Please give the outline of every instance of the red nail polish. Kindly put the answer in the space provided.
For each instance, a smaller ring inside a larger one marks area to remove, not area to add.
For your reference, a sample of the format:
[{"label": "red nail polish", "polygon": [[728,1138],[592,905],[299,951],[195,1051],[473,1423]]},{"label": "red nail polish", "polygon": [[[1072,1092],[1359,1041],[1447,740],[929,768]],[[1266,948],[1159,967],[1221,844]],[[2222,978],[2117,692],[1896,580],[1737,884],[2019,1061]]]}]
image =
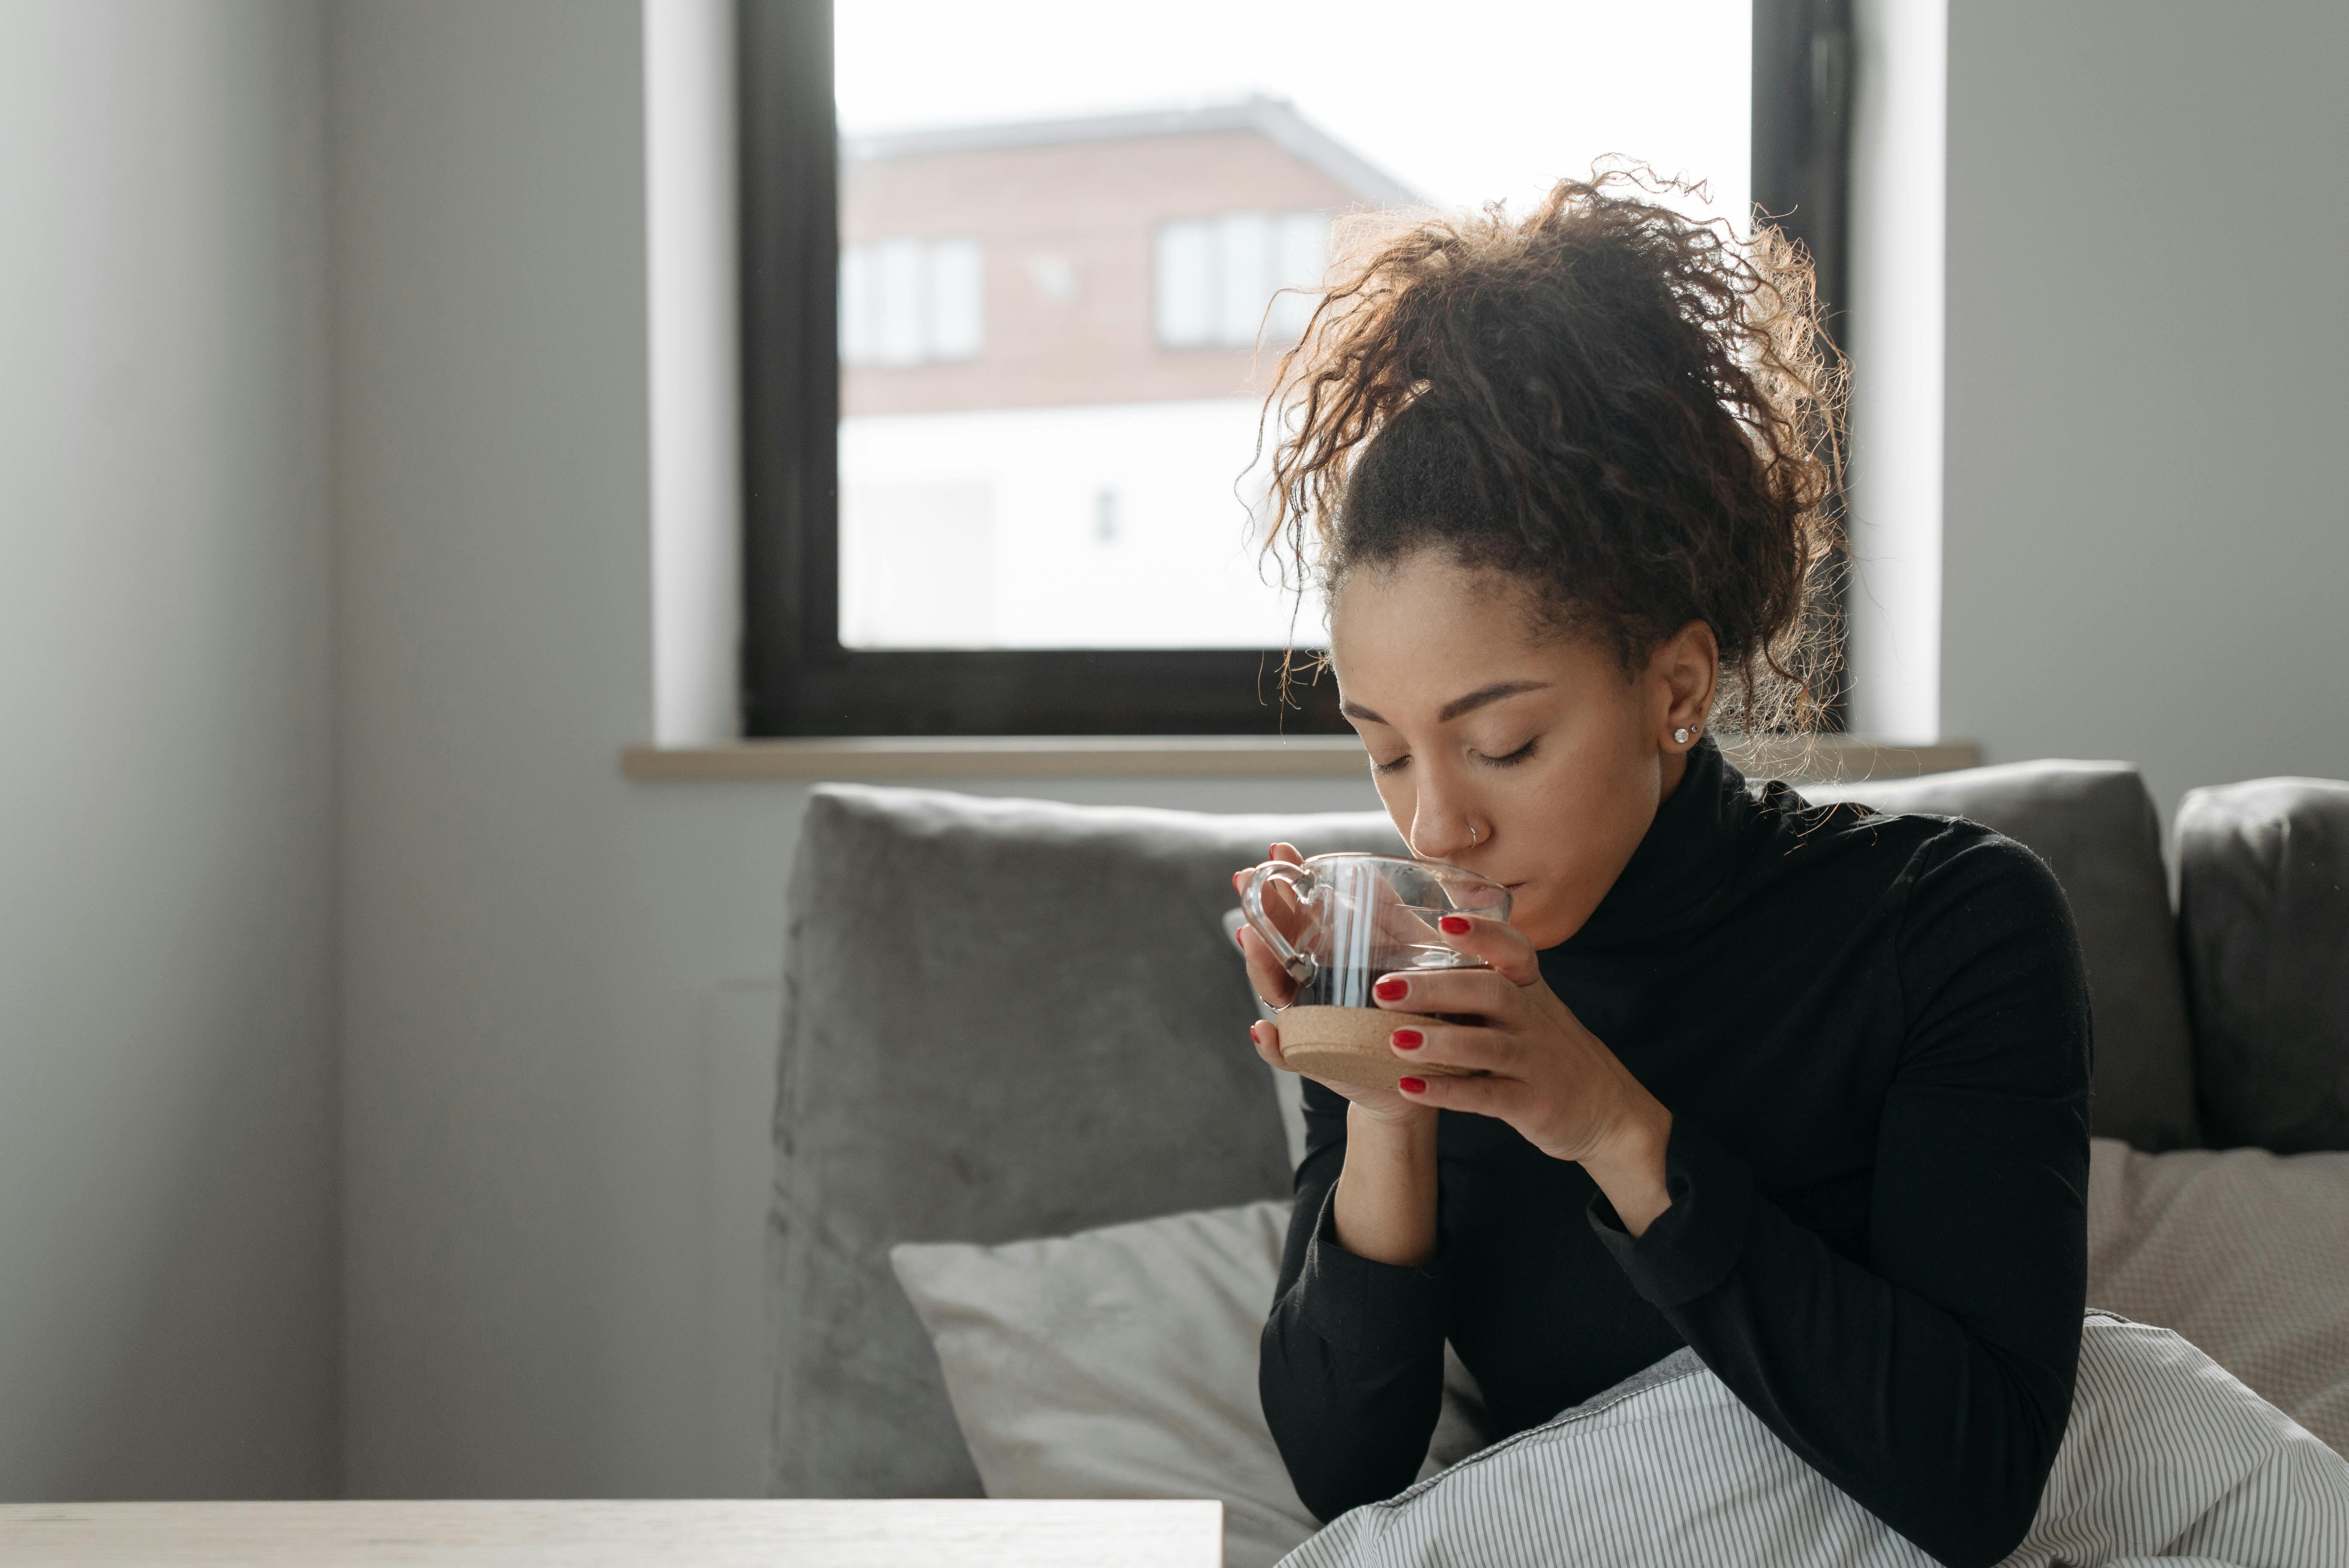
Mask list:
[{"label": "red nail polish", "polygon": [[1472,923],[1466,917],[1455,914],[1447,914],[1439,919],[1440,929],[1447,934],[1459,935],[1468,934],[1472,928]]},{"label": "red nail polish", "polygon": [[1424,1079],[1415,1077],[1406,1076],[1398,1078],[1398,1087],[1401,1091],[1407,1094],[1416,1094],[1424,1092],[1426,1086]]},{"label": "red nail polish", "polygon": [[1377,999],[1386,1001],[1402,1000],[1408,993],[1408,983],[1402,979],[1389,978],[1381,980],[1374,985],[1373,993]]},{"label": "red nail polish", "polygon": [[1393,1031],[1391,1037],[1393,1045],[1400,1049],[1413,1050],[1420,1048],[1424,1043],[1424,1037],[1422,1032],[1413,1028],[1402,1028]]}]

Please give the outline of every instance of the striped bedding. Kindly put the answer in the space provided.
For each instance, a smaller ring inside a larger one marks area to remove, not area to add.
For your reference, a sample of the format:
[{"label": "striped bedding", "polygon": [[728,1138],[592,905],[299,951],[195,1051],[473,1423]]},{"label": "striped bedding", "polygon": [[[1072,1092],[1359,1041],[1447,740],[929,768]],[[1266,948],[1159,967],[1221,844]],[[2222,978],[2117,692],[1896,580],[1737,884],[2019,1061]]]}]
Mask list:
[{"label": "striped bedding", "polygon": [[[1282,1568],[1418,1568],[1472,1563],[1484,1568],[1714,1568],[1728,1563],[1813,1568],[1930,1568],[1933,1560],[1860,1508],[1788,1450],[1686,1349],[1617,1387],[1385,1501],[1349,1511],[1283,1560]],[[2122,1568],[2222,1563],[2242,1568],[2343,1568],[2349,1563],[2349,1464],[2174,1333],[2095,1311],[2085,1320],[2074,1412],[2032,1529],[2006,1568]]]}]

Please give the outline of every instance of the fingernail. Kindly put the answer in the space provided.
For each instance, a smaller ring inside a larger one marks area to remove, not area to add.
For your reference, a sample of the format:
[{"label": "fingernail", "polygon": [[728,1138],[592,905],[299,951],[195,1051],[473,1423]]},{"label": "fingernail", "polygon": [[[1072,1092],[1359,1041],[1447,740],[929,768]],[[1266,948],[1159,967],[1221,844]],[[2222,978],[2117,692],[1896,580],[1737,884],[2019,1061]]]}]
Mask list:
[{"label": "fingernail", "polygon": [[1392,1032],[1391,1038],[1395,1047],[1405,1050],[1414,1050],[1420,1048],[1424,1043],[1423,1034],[1413,1028],[1401,1028]]},{"label": "fingernail", "polygon": [[1253,1043],[1261,1043],[1259,1035],[1260,1024],[1251,1024],[1248,1027],[1248,1036]]},{"label": "fingernail", "polygon": [[1440,929],[1447,934],[1459,935],[1468,934],[1472,928],[1471,923],[1466,917],[1455,914],[1447,914],[1439,919]]},{"label": "fingernail", "polygon": [[1398,1078],[1398,1089],[1406,1094],[1419,1094],[1425,1090],[1426,1085],[1424,1080],[1416,1077],[1406,1076]]},{"label": "fingernail", "polygon": [[1374,985],[1373,993],[1377,999],[1386,1001],[1401,1000],[1407,995],[1409,987],[1407,982],[1402,979],[1389,978],[1381,980]]},{"label": "fingernail", "polygon": [[1244,934],[1241,932],[1236,931],[1234,934],[1236,944],[1245,947]]}]

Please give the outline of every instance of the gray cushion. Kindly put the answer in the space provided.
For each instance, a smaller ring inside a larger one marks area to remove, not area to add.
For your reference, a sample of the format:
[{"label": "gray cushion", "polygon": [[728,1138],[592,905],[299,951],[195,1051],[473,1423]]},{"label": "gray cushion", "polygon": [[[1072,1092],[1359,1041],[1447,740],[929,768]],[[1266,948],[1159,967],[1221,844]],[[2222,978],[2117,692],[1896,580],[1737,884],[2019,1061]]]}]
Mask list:
[{"label": "gray cushion", "polygon": [[1313,851],[1399,848],[1392,828],[1378,814],[1275,819],[1084,808],[919,791],[826,785],[811,797],[791,883],[771,1264],[778,1346],[773,1491],[783,1496],[954,1496],[979,1491],[928,1341],[888,1267],[887,1248],[903,1242],[999,1243],[1287,1194],[1290,1177],[1279,1118],[1245,1032],[1256,1012],[1220,918],[1232,901],[1230,875],[1282,837]]},{"label": "gray cushion", "polygon": [[2179,807],[2180,930],[2193,1009],[2201,1108],[2210,1140],[2219,1146],[2252,1145],[2282,1152],[2349,1149],[2349,783],[2301,779],[2271,779],[2190,791]]},{"label": "gray cushion", "polygon": [[2156,810],[2136,769],[2114,762],[2042,761],[1983,768],[1913,779],[1801,787],[1806,799],[1861,801],[1883,812],[1961,816],[1991,828],[2033,850],[2053,871],[2073,909],[2089,978],[2095,1057],[2092,1108],[2093,1131],[2151,1151],[2199,1142],[2194,1097],[2191,1040]]}]

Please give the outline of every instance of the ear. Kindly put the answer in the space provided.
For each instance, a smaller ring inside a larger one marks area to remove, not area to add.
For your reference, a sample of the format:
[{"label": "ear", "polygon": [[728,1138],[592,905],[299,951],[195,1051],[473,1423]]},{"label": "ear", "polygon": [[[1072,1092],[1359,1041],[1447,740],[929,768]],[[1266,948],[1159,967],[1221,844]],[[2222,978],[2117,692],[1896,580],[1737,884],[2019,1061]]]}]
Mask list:
[{"label": "ear", "polygon": [[1702,621],[1691,621],[1657,648],[1650,660],[1647,681],[1659,746],[1669,754],[1684,754],[1697,743],[1712,707],[1719,674],[1718,645],[1711,626]]}]

